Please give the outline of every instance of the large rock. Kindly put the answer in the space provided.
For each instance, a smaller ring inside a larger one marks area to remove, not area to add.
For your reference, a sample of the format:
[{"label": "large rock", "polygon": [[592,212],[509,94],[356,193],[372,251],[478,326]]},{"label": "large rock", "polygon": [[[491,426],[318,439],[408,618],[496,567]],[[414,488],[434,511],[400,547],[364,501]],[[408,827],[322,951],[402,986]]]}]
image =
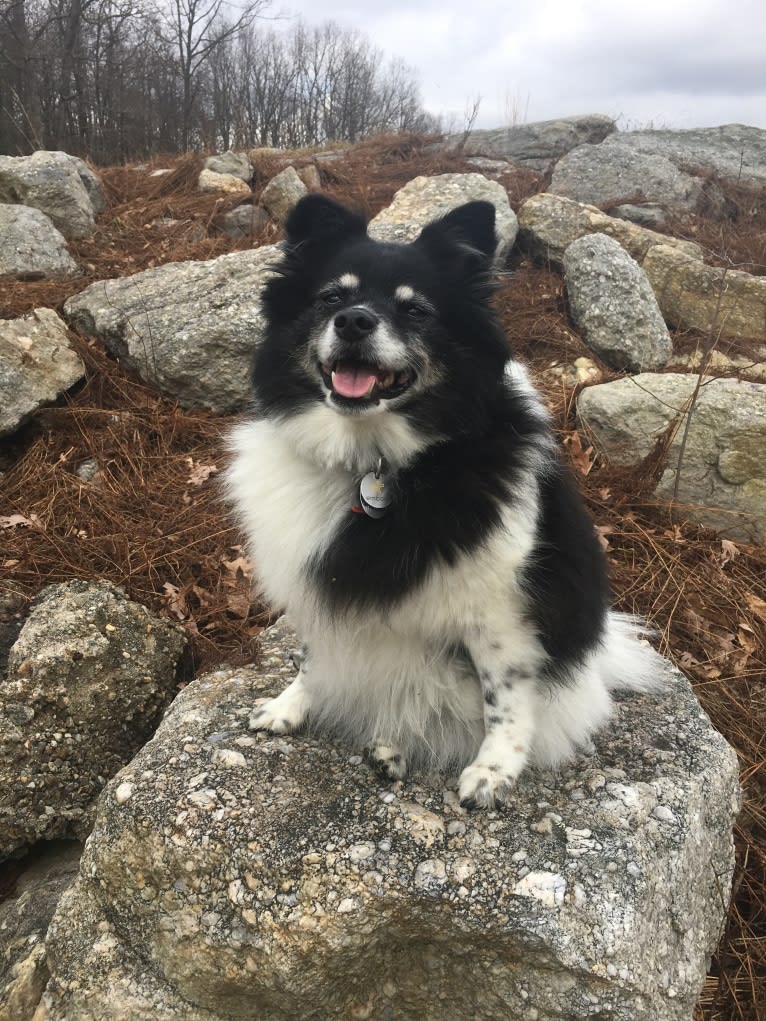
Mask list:
[{"label": "large rock", "polygon": [[766,382],[766,344],[744,353],[715,350],[708,352],[700,348],[688,353],[679,352],[671,358],[666,367],[685,372],[699,372],[705,365],[705,371],[712,375],[721,376],[731,376],[748,379],[757,382]]},{"label": "large rock", "polygon": [[258,234],[270,221],[267,212],[259,206],[246,203],[226,212],[221,217],[221,228],[233,238],[252,237]]},{"label": "large rock", "polygon": [[237,177],[244,182],[249,184],[253,177],[253,166],[247,154],[243,152],[228,151],[208,157],[204,164],[204,168],[218,174],[230,175]]},{"label": "large rock", "polygon": [[601,1017],[619,1021],[689,1021],[725,914],[733,863],[731,825],[738,804],[737,757],[703,714],[685,679],[670,668],[664,696],[620,698],[613,727],[592,753],[559,772],[530,772],[520,783],[512,807],[500,813],[465,813],[454,788],[439,777],[418,777],[393,786],[380,782],[356,749],[305,736],[270,737],[247,730],[256,699],[288,682],[287,651],[296,640],[282,621],[265,634],[258,669],[221,670],[191,683],[175,701],[155,737],[106,789],[77,884],[64,896],[47,938],[51,979],[34,1021],[198,1021],[393,1018],[403,1021],[496,1021]]},{"label": "large rock", "polygon": [[77,265],[68,252],[64,236],[56,228],[50,218],[39,210],[22,205],[0,204],[0,275],[14,275],[29,278],[39,278],[76,275],[79,271]]},{"label": "large rock", "polygon": [[322,182],[318,167],[313,162],[297,168],[297,173],[309,192],[315,192],[322,190]]},{"label": "large rock", "polygon": [[63,309],[70,325],[85,335],[98,337],[126,366],[185,406],[203,406],[222,413],[246,406],[250,398],[249,377],[251,358],[264,326],[259,292],[279,254],[277,247],[265,246],[257,249],[229,254],[204,262],[171,263],[127,277],[97,282],[66,302]]},{"label": "large rock", "polygon": [[107,202],[102,183],[100,178],[94,169],[80,157],[70,156],[70,157],[87,192],[96,215],[102,213],[106,208]]},{"label": "large rock", "polygon": [[663,498],[673,499],[678,475],[677,512],[739,541],[763,543],[766,529],[766,385],[732,379],[706,379],[696,395],[679,471],[679,456],[692,396],[698,380],[697,375],[672,373],[658,375],[646,373],[637,376],[589,387],[578,398],[578,415],[606,459],[621,465],[634,465],[649,454],[672,425],[674,431],[665,462],[665,468],[655,492]]},{"label": "large rock", "polygon": [[[690,167],[711,171],[723,179],[732,182],[758,186],[766,183],[766,129],[736,124],[685,130],[642,130],[616,134],[607,139],[605,146],[618,144],[632,148],[635,152],[661,156],[679,167]],[[608,153],[604,151],[603,158],[608,159]]]},{"label": "large rock", "polygon": [[571,243],[586,234],[602,233],[614,238],[639,264],[643,264],[646,253],[654,246],[661,244],[684,253],[690,258],[702,262],[702,250],[695,243],[672,238],[649,229],[616,217],[609,216],[593,206],[548,193],[541,193],[528,198],[519,209],[520,240],[533,255],[559,267],[563,265],[564,252]]},{"label": "large rock", "polygon": [[308,193],[308,189],[300,177],[296,169],[290,164],[272,178],[264,188],[260,196],[260,202],[274,220],[281,225],[285,223],[291,210],[300,199]]},{"label": "large rock", "polygon": [[[572,149],[584,143],[597,144],[617,129],[615,121],[606,115],[591,114],[513,125],[490,130],[478,129],[470,132],[465,140],[464,151],[469,154],[505,157],[539,172],[546,173],[559,158]],[[444,146],[453,147],[463,143],[464,133],[456,133],[445,138]]]},{"label": "large rock", "polygon": [[583,235],[569,246],[564,253],[564,269],[569,305],[573,320],[580,331],[586,344],[610,366],[619,370],[638,371],[661,368],[672,355],[672,342],[651,286],[644,271],[615,240],[603,234]]},{"label": "large rock", "polygon": [[44,849],[25,867],[12,894],[0,903],[0,1021],[30,1021],[49,978],[44,943],[45,934],[62,893],[76,879],[82,847],[79,843],[71,841],[54,841],[45,845]]},{"label": "large rock", "polygon": [[70,345],[66,325],[52,309],[41,308],[14,320],[0,320],[0,436],[13,432],[41,406],[52,401],[83,378],[85,370],[82,361]]},{"label": "large rock", "polygon": [[380,241],[409,242],[415,239],[428,222],[444,215],[461,204],[475,200],[489,201],[495,206],[498,243],[495,255],[496,262],[502,263],[513,245],[518,232],[518,221],[509,203],[506,190],[497,182],[476,173],[416,177],[396,192],[391,203],[369,222],[369,235]]},{"label": "large rock", "polygon": [[642,216],[641,211],[629,216],[631,205],[648,205],[650,212],[655,210],[696,211],[705,191],[703,178],[691,175],[660,154],[644,152],[621,142],[621,136],[616,136],[617,140],[598,146],[584,145],[572,150],[559,160],[553,173],[548,192],[602,208],[613,216],[615,208],[619,208],[623,218],[631,219]]},{"label": "large rock", "polygon": [[83,837],[91,827],[93,802],[105,783],[148,738],[160,714],[176,690],[176,670],[186,640],[181,628],[166,619],[156,617],[139,604],[129,601],[121,590],[109,584],[76,581],[48,587],[38,599],[9,655],[7,679],[0,689],[0,859],[39,840],[65,836]]},{"label": "large rock", "polygon": [[708,266],[674,247],[664,244],[650,248],[643,261],[643,268],[660,302],[665,318],[674,325],[715,335],[745,337],[766,341],[766,277],[757,277],[741,271]]},{"label": "large rock", "polygon": [[[610,134],[599,146],[582,145],[565,154],[556,165],[549,190],[553,193],[602,207],[611,213],[633,219],[667,210],[683,211],[726,212],[726,202],[717,184],[709,178],[710,172],[731,182],[760,186],[766,184],[766,130],[738,125],[684,131],[652,130]],[[637,209],[630,211],[637,199]]]},{"label": "large rock", "polygon": [[93,232],[95,224],[94,207],[81,177],[79,165],[67,153],[41,150],[24,157],[0,156],[0,203],[17,203],[39,209],[47,215],[59,231],[67,238],[78,238],[90,236]]},{"label": "large rock", "polygon": [[229,194],[249,195],[251,191],[250,186],[237,175],[215,172],[205,167],[200,173],[198,180],[199,190],[205,192],[214,192],[219,191]]}]

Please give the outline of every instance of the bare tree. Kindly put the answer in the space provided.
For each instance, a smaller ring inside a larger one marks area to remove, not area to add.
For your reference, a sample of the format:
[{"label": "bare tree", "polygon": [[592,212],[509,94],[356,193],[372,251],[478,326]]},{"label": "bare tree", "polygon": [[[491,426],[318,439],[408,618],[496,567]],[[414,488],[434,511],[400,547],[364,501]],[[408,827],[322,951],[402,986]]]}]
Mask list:
[{"label": "bare tree", "polygon": [[37,148],[59,148],[106,163],[195,148],[246,147],[254,144],[297,147],[335,140],[356,140],[382,130],[428,130],[436,125],[422,107],[414,72],[401,62],[391,62],[360,33],[343,29],[331,22],[309,27],[299,22],[280,32],[255,23],[270,0],[256,0],[230,13],[226,0],[162,0],[162,7],[151,0],[0,0],[0,152],[21,153]]},{"label": "bare tree", "polygon": [[[228,39],[249,26],[268,5],[271,0],[250,0],[242,7],[234,7],[225,0],[170,0],[164,19],[175,45],[182,86],[182,106],[181,145],[183,150],[189,149],[192,139],[192,126],[195,102],[199,90],[202,71],[206,62]],[[226,16],[231,8],[236,12],[230,21]]]},{"label": "bare tree", "polygon": [[38,40],[48,26],[40,17],[35,5],[22,0],[11,0],[0,5],[0,152],[26,152],[30,146],[39,147],[42,143],[43,128],[39,93],[36,87],[36,56]]}]

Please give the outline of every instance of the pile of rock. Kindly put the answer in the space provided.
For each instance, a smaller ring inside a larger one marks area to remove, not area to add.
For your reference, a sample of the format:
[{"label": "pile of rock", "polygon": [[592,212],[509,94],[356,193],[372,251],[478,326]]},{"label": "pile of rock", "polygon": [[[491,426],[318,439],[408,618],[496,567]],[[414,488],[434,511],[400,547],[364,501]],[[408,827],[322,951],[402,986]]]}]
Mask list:
[{"label": "pile of rock", "polygon": [[0,274],[10,274],[30,278],[77,274],[77,265],[68,252],[65,241],[92,235],[96,215],[104,209],[105,201],[97,175],[80,159],[61,152],[39,151],[28,157],[0,156],[0,270]]}]

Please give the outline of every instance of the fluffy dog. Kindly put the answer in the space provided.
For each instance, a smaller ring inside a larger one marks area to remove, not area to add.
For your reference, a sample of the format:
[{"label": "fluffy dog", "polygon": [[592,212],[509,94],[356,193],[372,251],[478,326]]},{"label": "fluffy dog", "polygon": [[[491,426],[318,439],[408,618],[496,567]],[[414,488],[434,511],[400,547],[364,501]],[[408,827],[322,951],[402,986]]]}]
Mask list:
[{"label": "fluffy dog", "polygon": [[470,808],[503,804],[526,763],[557,764],[582,746],[611,713],[611,687],[648,688],[657,672],[656,659],[630,620],[609,611],[605,564],[593,526],[559,457],[547,411],[510,349],[490,306],[495,209],[489,202],[470,202],[425,227],[412,244],[378,243],[367,236],[365,220],[322,195],[302,198],[287,221],[284,254],[262,295],[268,325],[255,359],[253,377],[255,417],[235,430],[229,486],[266,600],[287,611],[305,644],[298,677],[257,715],[256,727],[280,734],[313,723],[363,747],[388,778],[402,778],[409,767],[460,769],[460,801]]}]

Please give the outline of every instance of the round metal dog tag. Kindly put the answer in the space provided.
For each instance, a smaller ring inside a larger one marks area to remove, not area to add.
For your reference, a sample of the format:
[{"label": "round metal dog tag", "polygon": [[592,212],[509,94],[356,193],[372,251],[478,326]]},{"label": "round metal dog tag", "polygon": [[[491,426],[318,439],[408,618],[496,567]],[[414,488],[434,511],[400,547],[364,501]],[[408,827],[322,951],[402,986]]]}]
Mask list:
[{"label": "round metal dog tag", "polygon": [[391,486],[386,475],[381,472],[370,471],[362,479],[360,485],[360,502],[365,514],[373,518],[380,518],[385,514],[392,501]]}]

